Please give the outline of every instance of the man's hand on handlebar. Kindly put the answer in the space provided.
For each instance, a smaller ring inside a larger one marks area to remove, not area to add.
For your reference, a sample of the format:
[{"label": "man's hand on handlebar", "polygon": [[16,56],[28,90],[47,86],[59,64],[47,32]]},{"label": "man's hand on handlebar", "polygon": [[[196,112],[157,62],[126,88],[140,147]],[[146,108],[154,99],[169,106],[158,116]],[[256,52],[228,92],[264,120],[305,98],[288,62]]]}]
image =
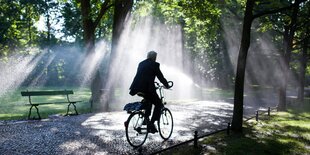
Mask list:
[{"label": "man's hand on handlebar", "polygon": [[173,82],[172,81],[168,81],[168,87],[164,86],[165,85],[161,85],[157,82],[154,82],[157,90],[159,88],[161,87],[166,89],[170,89],[173,85]]},{"label": "man's hand on handlebar", "polygon": [[171,89],[169,88],[173,87],[173,82],[172,81],[168,81],[168,87],[164,87],[167,89]]}]

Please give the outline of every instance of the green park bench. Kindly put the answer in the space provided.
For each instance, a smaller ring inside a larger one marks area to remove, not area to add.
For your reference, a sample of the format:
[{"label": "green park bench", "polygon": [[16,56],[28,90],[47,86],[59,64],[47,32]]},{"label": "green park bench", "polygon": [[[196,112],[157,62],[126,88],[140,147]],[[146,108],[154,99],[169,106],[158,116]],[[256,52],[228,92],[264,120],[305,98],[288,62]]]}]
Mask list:
[{"label": "green park bench", "polygon": [[[32,108],[35,107],[38,115],[39,119],[41,119],[41,115],[40,117],[38,106],[40,105],[55,104],[68,103],[67,110],[66,116],[67,115],[69,115],[69,110],[71,105],[73,105],[75,113],[75,114],[72,115],[78,115],[78,113],[76,109],[76,105],[75,104],[83,101],[71,101],[69,98],[69,94],[73,94],[73,90],[66,90],[48,91],[30,91],[26,90],[28,91],[22,91],[21,94],[23,96],[28,96],[29,100],[29,105],[31,106],[29,110],[28,119],[30,119]],[[31,99],[32,99],[33,96],[64,96],[62,101],[49,102],[37,103],[33,103]]]}]

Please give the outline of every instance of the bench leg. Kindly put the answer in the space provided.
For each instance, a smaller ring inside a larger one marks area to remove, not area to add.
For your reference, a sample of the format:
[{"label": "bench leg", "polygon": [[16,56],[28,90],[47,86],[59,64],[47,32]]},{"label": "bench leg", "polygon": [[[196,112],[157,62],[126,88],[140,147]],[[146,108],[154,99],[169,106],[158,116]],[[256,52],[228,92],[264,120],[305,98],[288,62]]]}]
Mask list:
[{"label": "bench leg", "polygon": [[69,113],[70,105],[73,105],[74,106],[75,114],[76,115],[78,115],[78,112],[77,112],[75,104],[77,102],[71,102],[68,104],[66,116],[70,114]]},{"label": "bench leg", "polygon": [[31,111],[33,107],[33,105],[31,105],[28,116],[28,120],[29,120],[31,115]]},{"label": "bench leg", "polygon": [[41,119],[41,117],[39,113],[39,108],[38,110],[37,106],[34,107],[36,108],[39,119]]},{"label": "bench leg", "polygon": [[74,109],[77,116],[78,114],[75,103],[73,103]]},{"label": "bench leg", "polygon": [[66,117],[67,116],[69,115],[69,110],[71,103],[69,103],[67,109]]},{"label": "bench leg", "polygon": [[30,118],[31,114],[32,108],[35,107],[37,112],[37,114],[39,118],[37,119],[41,119],[41,116],[40,116],[38,107],[35,105],[31,105],[30,109],[29,110],[28,119],[32,119]]}]

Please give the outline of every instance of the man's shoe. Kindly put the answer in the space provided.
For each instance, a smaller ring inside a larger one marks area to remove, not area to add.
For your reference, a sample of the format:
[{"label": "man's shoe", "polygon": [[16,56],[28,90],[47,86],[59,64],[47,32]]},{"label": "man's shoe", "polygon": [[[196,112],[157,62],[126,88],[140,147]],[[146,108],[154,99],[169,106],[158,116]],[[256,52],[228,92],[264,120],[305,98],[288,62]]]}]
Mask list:
[{"label": "man's shoe", "polygon": [[148,132],[153,134],[157,132],[158,132],[158,131],[155,126],[155,125],[150,123],[147,128],[148,128]]}]

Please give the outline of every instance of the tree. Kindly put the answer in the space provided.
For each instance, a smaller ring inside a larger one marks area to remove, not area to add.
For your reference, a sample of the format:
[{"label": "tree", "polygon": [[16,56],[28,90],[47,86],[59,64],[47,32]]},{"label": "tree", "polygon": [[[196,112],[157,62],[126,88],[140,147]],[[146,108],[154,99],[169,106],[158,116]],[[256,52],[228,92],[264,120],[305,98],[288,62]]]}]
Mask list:
[{"label": "tree", "polygon": [[113,59],[114,55],[116,54],[119,40],[121,35],[124,28],[124,25],[128,17],[133,5],[133,0],[115,0],[115,4],[114,13],[112,35],[111,59]]},{"label": "tree", "polygon": [[299,47],[300,51],[299,57],[298,55],[300,65],[299,70],[299,75],[298,94],[298,100],[302,102],[304,101],[304,96],[305,80],[307,64],[309,59],[309,55],[308,51],[310,44],[309,46],[309,41],[310,33],[309,35],[310,30],[309,29],[310,25],[310,21],[308,16],[310,12],[310,6],[309,8],[310,3],[308,1],[300,10],[300,12],[299,17],[300,15],[299,22],[301,23],[297,29],[297,38],[294,44],[295,47]]},{"label": "tree", "polygon": [[[238,59],[236,78],[235,85],[234,105],[233,114],[232,125],[232,129],[236,132],[242,132],[243,116],[243,105],[244,83],[244,79],[247,55],[250,44],[251,24],[254,19],[268,14],[271,14],[283,11],[299,5],[302,1],[297,1],[293,4],[287,7],[280,8],[271,10],[265,10],[255,14],[253,14],[253,12],[255,4],[255,0],[247,0],[246,4],[246,8],[244,17],[241,42]],[[295,34],[290,34],[293,35]],[[293,44],[288,44],[291,45]]]},{"label": "tree", "polygon": [[81,8],[83,27],[83,37],[85,45],[84,45],[87,52],[88,53],[92,53],[95,42],[95,31],[100,21],[103,16],[112,5],[110,0],[106,0],[100,5],[100,9],[94,19],[93,15],[95,11],[91,9],[93,4],[91,4],[91,0],[81,0]]},{"label": "tree", "polygon": [[283,38],[284,56],[284,60],[285,64],[282,67],[282,68],[284,75],[283,80],[281,83],[280,89],[279,92],[279,102],[278,107],[277,107],[279,111],[285,111],[286,109],[286,92],[289,74],[289,64],[291,60],[292,47],[293,43],[294,36],[297,25],[297,16],[299,8],[299,0],[298,0],[294,3],[293,7],[290,24],[285,26],[285,29]]},{"label": "tree", "polygon": [[304,100],[304,94],[305,80],[305,76],[307,64],[308,58],[309,60],[309,55],[307,51],[309,49],[308,46],[309,42],[309,38],[305,38],[302,44],[302,53],[300,57],[300,67],[299,82],[298,95],[298,99],[303,102]]},{"label": "tree", "polygon": [[[100,9],[96,13],[96,11],[92,9],[92,6],[96,6],[95,4],[91,4],[91,0],[81,0],[80,4],[81,4],[82,21],[83,29],[83,37],[85,49],[88,55],[93,54],[94,50],[95,40],[95,31],[98,26],[100,21],[103,16],[112,5],[111,1],[110,0],[106,0],[100,5]],[[92,95],[90,100],[91,104],[100,102],[100,98],[101,94],[100,95],[100,90],[102,87],[102,81],[99,70],[94,72],[95,73],[94,77],[91,82],[91,89]],[[93,18],[95,13],[95,18]]]},{"label": "tree", "polygon": [[244,84],[245,71],[246,63],[246,59],[248,51],[250,44],[251,24],[252,24],[253,16],[254,0],[247,0],[245,13],[243,22],[242,35],[241,43],[239,51],[238,61],[237,68],[235,86],[234,104],[233,113],[232,126],[232,130],[236,131],[237,132],[242,132],[243,116],[243,104]]},{"label": "tree", "polygon": [[[113,63],[118,63],[114,61],[118,51],[118,47],[121,35],[124,29],[124,27],[126,23],[126,19],[128,19],[133,5],[133,0],[115,0],[113,21],[112,36],[111,51],[108,69],[108,72],[106,76],[108,79],[117,78],[119,77],[111,77],[111,72],[116,69],[115,68],[115,64]],[[106,98],[105,98],[103,110],[108,110],[109,106],[108,107],[108,102],[113,98],[108,98],[113,95],[114,91],[115,83],[111,83],[108,81],[102,86],[106,89],[103,90],[109,90],[101,93],[105,93]],[[119,80],[114,80],[117,81]]]}]

